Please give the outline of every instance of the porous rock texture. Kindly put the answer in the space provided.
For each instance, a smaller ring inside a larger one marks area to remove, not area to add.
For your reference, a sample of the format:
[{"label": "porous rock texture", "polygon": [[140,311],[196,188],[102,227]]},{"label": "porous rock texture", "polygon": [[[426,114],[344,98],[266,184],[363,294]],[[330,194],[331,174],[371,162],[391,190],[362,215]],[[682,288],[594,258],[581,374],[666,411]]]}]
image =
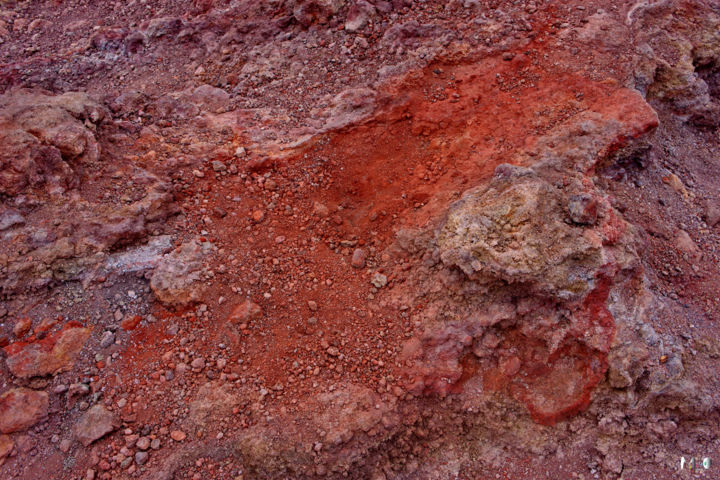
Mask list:
[{"label": "porous rock texture", "polygon": [[[711,0],[603,1],[407,0],[159,0],[151,2],[98,2],[0,1],[0,479],[402,479],[713,478],[720,453],[720,297],[720,129],[720,7]],[[695,458],[695,471],[681,470],[682,458]]]}]

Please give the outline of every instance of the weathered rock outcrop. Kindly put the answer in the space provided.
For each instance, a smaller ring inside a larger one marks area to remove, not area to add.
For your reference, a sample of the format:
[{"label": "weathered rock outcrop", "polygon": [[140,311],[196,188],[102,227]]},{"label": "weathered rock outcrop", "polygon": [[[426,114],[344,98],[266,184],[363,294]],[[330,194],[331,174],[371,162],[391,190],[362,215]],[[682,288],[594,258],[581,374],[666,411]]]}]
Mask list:
[{"label": "weathered rock outcrop", "polygon": [[109,249],[141,240],[161,222],[177,211],[170,184],[140,168],[132,168],[126,182],[137,190],[131,198],[97,200],[92,188],[105,188],[99,183],[89,189],[80,187],[93,181],[87,172],[101,169],[100,147],[95,134],[107,114],[105,109],[86,95],[76,92],[55,96],[18,89],[0,97],[0,180],[0,237],[5,247],[0,254],[0,294],[45,286],[52,282],[78,279],[92,266],[97,265]]},{"label": "weathered rock outcrop", "polygon": [[[613,207],[588,175],[621,152],[630,152],[642,145],[641,137],[651,132],[658,122],[654,112],[635,95],[620,92],[614,96],[622,101],[599,112],[589,112],[538,141],[535,147],[517,156],[518,163],[532,164],[531,168],[500,164],[489,184],[469,191],[451,208],[436,237],[434,255],[447,267],[464,272],[459,282],[454,316],[429,320],[429,327],[419,343],[410,344],[406,356],[423,358],[410,386],[413,392],[449,394],[480,371],[487,392],[505,390],[524,404],[537,422],[551,423],[588,407],[592,390],[604,379],[608,366],[608,357],[618,327],[610,306],[619,298],[630,303],[620,308],[635,312],[638,296],[619,296],[619,291],[643,292],[643,271],[637,254],[633,229]],[[612,108],[627,109],[626,99],[634,101],[632,115],[618,115]]]},{"label": "weathered rock outcrop", "polygon": [[29,188],[43,187],[46,191],[60,193],[79,184],[80,170],[99,159],[100,149],[92,131],[105,118],[106,110],[86,94],[76,92],[55,96],[23,90],[0,95],[0,194],[12,196],[24,192]]},{"label": "weathered rock outcrop", "polygon": [[701,15],[696,14],[697,5],[692,2],[657,2],[639,10],[628,20],[634,20],[633,25],[638,31],[638,55],[635,76],[638,88],[651,100],[658,100],[667,104],[678,115],[695,124],[706,126],[717,126],[720,121],[720,83],[717,75],[720,70],[720,12],[708,10]]}]

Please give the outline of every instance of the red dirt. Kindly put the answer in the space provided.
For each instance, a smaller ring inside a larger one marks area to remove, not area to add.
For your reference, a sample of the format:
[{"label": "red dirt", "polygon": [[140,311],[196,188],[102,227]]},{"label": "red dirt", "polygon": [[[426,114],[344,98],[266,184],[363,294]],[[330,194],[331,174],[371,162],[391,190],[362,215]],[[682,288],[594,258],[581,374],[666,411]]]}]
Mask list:
[{"label": "red dirt", "polygon": [[[578,54],[574,37],[563,35],[563,22],[582,28],[593,4],[543,6],[532,21],[532,34],[523,45],[481,54],[463,52],[471,44],[459,42],[437,59],[374,88],[377,96],[372,114],[348,127],[327,132],[277,158],[251,146],[257,129],[277,130],[279,136],[314,119],[306,113],[345,86],[365,86],[362,67],[375,72],[389,57],[378,20],[369,33],[336,41],[324,30],[342,31],[341,25],[311,27],[310,41],[322,37],[308,56],[312,72],[303,80],[294,73],[258,74],[240,84],[242,67],[252,64],[250,34],[265,38],[263,23],[282,24],[284,9],[253,19],[265,6],[248,4],[243,14],[259,24],[247,29],[247,50],[223,52],[226,44],[201,43],[202,32],[229,31],[236,18],[206,19],[199,13],[223,6],[199,1],[192,12],[179,2],[150,2],[147,16],[178,13],[208,24],[180,42],[161,37],[165,51],[135,56],[101,48],[100,41],[116,36],[107,6],[87,7],[92,22],[80,27],[90,42],[87,51],[110,59],[116,52],[129,78],[99,69],[75,81],[109,98],[131,87],[158,94],[193,87],[202,80],[233,92],[229,114],[210,112],[206,118],[158,118],[149,102],[141,110],[117,113],[101,136],[106,163],[84,178],[83,196],[113,202],[125,191],[124,177],[137,167],[171,178],[184,216],[158,228],[157,233],[172,231],[175,247],[194,235],[217,248],[211,257],[202,307],[165,308],[143,293],[146,277],[110,279],[100,275],[83,287],[83,303],[64,307],[64,316],[79,319],[64,326],[96,325],[93,340],[111,325],[118,339],[107,356],[86,354],[75,371],[54,382],[86,382],[110,409],[118,411],[127,430],[137,432],[144,426],[169,447],[151,455],[153,468],[183,446],[220,433],[238,437],[276,411],[300,415],[319,394],[342,382],[361,384],[385,399],[413,400],[402,381],[406,369],[398,355],[408,339],[423,332],[415,317],[428,307],[424,300],[398,308],[398,298],[423,261],[396,247],[400,229],[433,229],[464,191],[486,182],[501,163],[531,164],[534,158],[518,154],[532,149],[540,137],[586,111],[633,128],[599,155],[605,159],[658,126],[656,113],[622,79],[633,68],[625,45],[613,52],[581,46]],[[492,369],[466,351],[461,357],[462,375],[446,392],[455,397],[479,377],[488,390],[523,403],[536,423],[549,426],[583,413],[594,431],[599,412],[586,412],[607,374],[609,349],[617,330],[607,306],[609,286],[601,277],[597,287],[573,313],[585,321],[553,351],[511,330]],[[187,443],[173,443],[164,431],[180,428],[198,386],[208,382],[268,390],[268,412],[243,403],[219,423],[191,433]],[[8,85],[26,82],[57,64],[69,64],[86,49],[54,24],[46,27],[58,37],[58,53],[3,54],[14,61],[0,64],[0,76]],[[466,478],[488,478],[497,470],[506,478],[553,478],[563,459],[507,451],[517,463],[493,471],[475,461]],[[72,476],[93,466],[101,479],[125,474],[114,458],[126,442],[117,432],[88,452],[74,452]],[[486,23],[465,20],[463,7],[444,2],[424,2],[401,11],[422,22],[448,22],[460,31],[480,31]],[[712,325],[718,308],[713,294],[720,272],[705,265],[709,275],[659,282],[664,290],[681,288],[688,301],[700,291]],[[237,469],[230,455],[219,460],[206,453],[177,469],[178,478],[233,478]],[[11,465],[25,479],[61,470],[64,457],[48,446],[41,460],[23,468],[21,457]],[[58,335],[47,325],[33,329],[34,335],[3,348],[11,355],[36,342],[49,351]],[[438,449],[432,436],[410,433],[408,463]],[[625,233],[625,222],[610,211],[601,242],[609,246]],[[230,318],[235,307],[248,299],[259,305],[263,314],[243,324]],[[345,62],[345,51],[334,66],[316,59],[344,47],[358,51],[362,38],[372,49]],[[663,252],[673,240],[652,236],[648,264],[679,256]],[[620,192],[629,203],[628,215],[637,226],[649,224],[632,189]],[[178,365],[201,357],[208,363],[181,382],[172,378]],[[23,316],[51,318],[42,298],[31,307],[19,298]],[[591,330],[601,330],[604,344],[594,350],[575,341]],[[71,428],[63,422],[82,413],[69,408],[67,418],[52,418],[52,428],[63,435]],[[355,268],[350,262],[355,248],[367,249],[367,267]],[[145,2],[132,3],[132,22],[145,20]],[[219,174],[211,161],[239,167],[239,174]],[[387,275],[387,286],[375,289],[370,282],[375,272]],[[501,14],[504,3],[482,2],[482,11]],[[126,299],[128,289],[139,290],[142,307]],[[235,158],[235,148],[245,145],[250,151],[247,159]],[[660,332],[676,328],[678,315],[656,329]],[[257,112],[281,106],[270,122]],[[202,141],[213,145],[210,152],[190,153]],[[29,33],[16,33],[12,44],[30,41]],[[580,457],[598,457],[590,442]],[[619,3],[612,14],[620,17],[630,6]],[[449,418],[434,432],[452,432]],[[266,38],[291,33],[272,27]],[[409,433],[424,426],[407,420]],[[524,2],[519,13],[538,10]],[[703,246],[707,252],[715,237],[706,237]],[[81,19],[75,11],[62,24]],[[53,218],[44,218],[42,225],[51,229]],[[498,29],[513,23],[503,17]],[[357,469],[357,479],[371,472]],[[116,170],[122,174],[103,184]]]}]

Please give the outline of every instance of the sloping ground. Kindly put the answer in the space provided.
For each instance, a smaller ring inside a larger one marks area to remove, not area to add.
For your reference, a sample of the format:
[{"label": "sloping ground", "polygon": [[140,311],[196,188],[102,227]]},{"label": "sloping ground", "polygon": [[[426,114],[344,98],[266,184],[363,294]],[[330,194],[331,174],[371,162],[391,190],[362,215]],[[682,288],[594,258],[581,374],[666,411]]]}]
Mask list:
[{"label": "sloping ground", "polygon": [[[606,2],[447,2],[299,0],[288,2],[3,3],[0,12],[0,125],[0,341],[4,357],[0,390],[0,472],[8,478],[133,478],[156,479],[321,478],[396,479],[455,478],[712,478],[716,473],[699,465],[703,458],[720,459],[718,358],[720,179],[720,9],[710,1]],[[700,462],[693,472],[679,470],[681,456]]]}]

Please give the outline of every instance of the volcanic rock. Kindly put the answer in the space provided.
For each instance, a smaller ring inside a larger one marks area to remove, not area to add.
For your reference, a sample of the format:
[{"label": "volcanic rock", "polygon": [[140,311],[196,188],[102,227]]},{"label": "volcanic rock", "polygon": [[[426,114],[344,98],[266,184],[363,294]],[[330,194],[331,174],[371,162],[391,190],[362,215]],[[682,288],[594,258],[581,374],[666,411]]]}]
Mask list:
[{"label": "volcanic rock", "polygon": [[92,331],[88,328],[83,328],[70,323],[66,328],[41,340],[30,343],[18,342],[4,348],[8,355],[6,362],[11,373],[20,378],[26,378],[57,373],[71,368],[76,357],[85,344]]},{"label": "volcanic rock", "polygon": [[156,297],[162,302],[172,306],[183,306],[199,300],[202,287],[201,283],[206,249],[197,242],[193,241],[185,243],[172,252],[164,255],[152,275],[150,285]]},{"label": "volcanic rock", "polygon": [[9,435],[0,435],[0,467],[4,463],[5,459],[10,455],[14,446],[14,443],[12,439]]},{"label": "volcanic rock", "polygon": [[95,405],[88,410],[75,425],[74,432],[77,439],[86,447],[100,438],[116,429],[120,425],[114,414],[105,409],[102,405]]},{"label": "volcanic rock", "polygon": [[262,317],[262,310],[259,305],[249,300],[245,300],[244,302],[234,307],[229,316],[228,321],[235,324],[249,323]]},{"label": "volcanic rock", "polygon": [[84,120],[96,123],[102,121],[105,115],[105,110],[83,93],[70,93],[55,97],[22,90],[0,96],[0,121],[4,126],[0,135],[0,194],[16,195],[28,188],[38,188],[47,182],[49,188],[69,188],[76,185],[78,180],[75,169],[79,164],[96,162],[99,157],[99,147],[92,132],[83,124]]},{"label": "volcanic rock", "polygon": [[353,251],[353,254],[351,260],[351,265],[355,268],[361,269],[365,267],[366,263],[367,255],[367,250],[360,248],[358,248]]},{"label": "volcanic rock", "polygon": [[[23,194],[29,196],[16,199],[16,208],[0,204],[0,230],[10,230],[13,248],[6,250],[5,269],[0,277],[0,291],[11,292],[45,286],[51,282],[79,278],[102,258],[94,256],[120,244],[125,244],[147,236],[148,230],[177,211],[169,185],[148,172],[136,168],[128,178],[130,183],[136,182],[145,193],[132,202],[105,202],[87,199],[76,193],[88,171],[100,168],[100,149],[96,134],[108,114],[107,110],[84,93],[70,92],[55,96],[19,89],[0,96],[0,121],[3,125],[0,136],[0,193],[7,197],[1,204]],[[52,218],[58,223],[49,229],[45,218]],[[74,212],[71,220],[63,214],[68,211]],[[31,211],[35,214],[30,222],[27,216]]]},{"label": "volcanic rock", "polygon": [[24,388],[17,388],[6,391],[0,396],[0,432],[5,433],[10,433],[24,431],[36,424],[47,417],[49,400],[46,392],[37,391]]},{"label": "volcanic rock", "polygon": [[366,27],[371,17],[376,11],[373,5],[364,0],[357,0],[350,7],[344,27],[346,31],[352,32],[356,32]]},{"label": "volcanic rock", "polygon": [[[653,113],[643,114],[642,109],[621,129],[615,122],[590,114],[577,131],[573,125],[539,140],[530,156],[538,162],[530,168],[499,164],[489,184],[469,191],[452,207],[436,238],[438,256],[447,267],[461,269],[470,290],[485,289],[486,297],[469,297],[474,306],[463,321],[434,324],[422,338],[423,349],[415,353],[421,364],[411,376],[411,391],[447,395],[464,374],[461,360],[469,350],[486,365],[485,387],[490,390],[507,388],[513,397],[524,403],[535,420],[547,424],[588,407],[590,393],[606,375],[608,353],[617,328],[611,309],[610,293],[637,284],[641,272],[632,228],[581,173],[566,174],[561,181],[557,172],[562,169],[578,172],[592,171],[618,137],[642,143],[642,135],[652,131],[657,121]],[[639,297],[626,299],[625,309],[634,309]],[[581,131],[596,131],[591,141]]]}]

